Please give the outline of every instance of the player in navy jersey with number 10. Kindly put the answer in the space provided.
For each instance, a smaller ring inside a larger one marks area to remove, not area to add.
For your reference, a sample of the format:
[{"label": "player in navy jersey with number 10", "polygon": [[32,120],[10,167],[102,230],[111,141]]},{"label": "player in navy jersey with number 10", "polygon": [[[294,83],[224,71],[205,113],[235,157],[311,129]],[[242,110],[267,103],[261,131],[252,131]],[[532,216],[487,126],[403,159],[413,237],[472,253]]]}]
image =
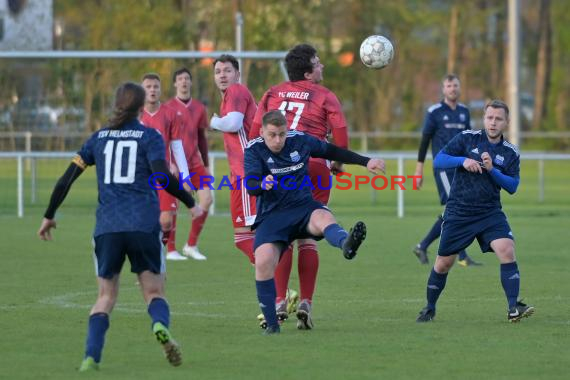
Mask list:
[{"label": "player in navy jersey with number 10", "polygon": [[[117,300],[121,268],[127,255],[131,264],[131,271],[137,274],[152,323],[153,333],[162,345],[168,360],[174,366],[181,365],[181,353],[177,344],[172,338],[169,331],[170,310],[164,294],[164,280],[165,264],[162,252],[159,216],[160,211],[156,188],[158,184],[168,192],[183,202],[192,212],[194,216],[199,216],[201,211],[190,194],[179,188],[178,180],[171,175],[165,160],[165,144],[159,132],[141,124],[138,119],[144,105],[145,90],[135,83],[125,83],[117,89],[113,116],[108,126],[94,133],[83,146],[55,187],[38,233],[42,240],[51,240],[51,229],[56,227],[55,212],[65,198],[72,184],[88,166],[95,165],[98,185],[98,203],[94,236],[94,252],[99,291],[97,300],[90,313],[85,355],[79,371],[98,370],[104,343],[105,334],[109,326],[109,316]],[[162,173],[163,177],[157,177],[157,184],[150,183],[153,173]]]},{"label": "player in navy jersey with number 10", "polygon": [[511,194],[515,193],[519,183],[520,163],[518,149],[503,138],[503,131],[508,127],[509,115],[509,108],[503,101],[493,100],[485,106],[484,119],[484,130],[473,131],[467,130],[458,135],[447,144],[435,158],[434,167],[438,169],[455,168],[456,172],[444,214],[439,248],[437,256],[427,284],[427,304],[417,318],[417,322],[429,322],[435,317],[437,301],[445,286],[448,273],[452,266],[458,253],[470,245],[476,237],[483,252],[494,252],[500,262],[500,278],[507,299],[508,307],[507,318],[509,322],[515,322],[534,313],[534,307],[526,305],[518,300],[520,281],[520,276],[514,250],[514,238],[500,202],[500,190],[504,189]]}]

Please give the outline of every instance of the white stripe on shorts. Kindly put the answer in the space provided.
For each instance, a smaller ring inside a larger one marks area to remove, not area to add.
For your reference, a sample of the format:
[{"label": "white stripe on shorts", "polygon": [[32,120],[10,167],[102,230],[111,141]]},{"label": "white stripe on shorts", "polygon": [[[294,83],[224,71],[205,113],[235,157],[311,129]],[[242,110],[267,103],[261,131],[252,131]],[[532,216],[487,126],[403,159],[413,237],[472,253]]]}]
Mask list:
[{"label": "white stripe on shorts", "polygon": [[449,198],[450,190],[450,183],[446,172],[442,170],[442,171],[439,172],[440,178],[444,187],[446,194]]},{"label": "white stripe on shorts", "polygon": [[95,274],[98,278],[98,262],[97,257],[95,252],[95,248],[96,244],[94,238],[92,238],[92,244],[93,248],[92,255],[94,263],[95,269]]}]

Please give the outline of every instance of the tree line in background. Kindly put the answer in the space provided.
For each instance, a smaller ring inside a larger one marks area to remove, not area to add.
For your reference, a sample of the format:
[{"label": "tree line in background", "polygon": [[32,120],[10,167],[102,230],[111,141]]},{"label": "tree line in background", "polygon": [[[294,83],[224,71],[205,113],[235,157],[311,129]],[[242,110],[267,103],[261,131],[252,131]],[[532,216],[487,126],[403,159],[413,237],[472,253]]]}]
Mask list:
[{"label": "tree line in background", "polygon": [[[506,98],[508,44],[507,27],[507,1],[485,0],[470,1],[442,0],[290,0],[286,2],[269,0],[226,1],[198,0],[96,0],[92,1],[54,0],[54,19],[62,25],[64,32],[54,44],[56,48],[67,50],[235,50],[235,12],[240,11],[244,18],[245,50],[287,50],[297,43],[306,42],[315,45],[325,66],[324,83],[341,98],[351,131],[418,131],[427,105],[438,100],[440,79],[448,72],[456,72],[462,81],[462,101],[477,109],[489,98]],[[0,93],[4,108],[11,99],[18,99],[19,107],[37,107],[45,103],[64,110],[80,110],[81,122],[72,123],[73,113],[64,111],[58,116],[57,127],[64,130],[93,131],[105,124],[112,103],[114,88],[124,80],[139,81],[144,73],[152,71],[163,76],[163,99],[172,96],[171,73],[182,65],[190,67],[194,77],[194,96],[208,103],[210,113],[217,112],[220,98],[214,85],[211,60],[138,59],[124,60],[100,59],[63,59],[42,61],[6,60],[0,62],[1,82]],[[527,117],[522,118],[524,130],[543,131],[567,131],[569,120],[570,77],[567,73],[570,62],[570,2],[563,0],[521,0],[521,98]],[[396,50],[395,59],[389,67],[379,71],[367,69],[360,63],[358,52],[361,41],[370,34],[385,34],[393,43]],[[257,100],[268,87],[284,80],[276,61],[245,60],[242,75]],[[38,86],[30,90],[30,76],[39,77]],[[28,130],[29,126],[15,121],[13,129]]]}]

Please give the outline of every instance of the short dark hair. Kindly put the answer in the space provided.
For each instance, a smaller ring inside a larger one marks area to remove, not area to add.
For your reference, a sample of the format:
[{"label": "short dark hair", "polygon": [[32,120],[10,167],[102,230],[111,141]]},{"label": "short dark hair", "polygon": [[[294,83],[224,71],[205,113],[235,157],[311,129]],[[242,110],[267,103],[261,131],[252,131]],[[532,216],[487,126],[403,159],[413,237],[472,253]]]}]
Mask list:
[{"label": "short dark hair", "polygon": [[216,63],[221,62],[223,63],[230,62],[235,69],[235,70],[239,71],[239,63],[237,59],[232,55],[228,54],[223,54],[214,60],[213,65],[215,68]]},{"label": "short dark hair", "polygon": [[161,80],[159,75],[155,73],[145,73],[143,77],[141,82],[147,79],[154,80],[158,80],[160,82]]},{"label": "short dark hair", "polygon": [[275,126],[278,127],[287,126],[287,121],[285,117],[282,112],[283,111],[277,110],[272,110],[265,113],[262,118],[262,124],[264,127],[270,124]]},{"label": "short dark hair", "polygon": [[442,83],[449,81],[457,80],[460,81],[458,76],[457,75],[452,73],[447,73],[442,79]]},{"label": "short dark hair", "polygon": [[310,60],[317,55],[317,50],[313,46],[306,44],[299,44],[292,48],[285,57],[285,65],[290,81],[299,81],[305,79],[305,73],[313,73],[313,64]]},{"label": "short dark hair", "polygon": [[109,121],[109,127],[112,129],[120,129],[124,124],[130,120],[138,118],[140,109],[144,106],[145,96],[145,90],[138,84],[130,82],[126,82],[119,86],[116,91],[114,104],[113,115]]},{"label": "short dark hair", "polygon": [[507,119],[509,118],[509,109],[507,104],[503,101],[498,99],[494,99],[487,103],[484,108],[484,112],[486,112],[487,108],[492,107],[490,108],[502,109],[504,110],[506,115]]},{"label": "short dark hair", "polygon": [[176,78],[180,75],[184,73],[186,73],[189,75],[191,82],[192,80],[192,75],[189,69],[185,67],[182,67],[175,71],[172,76],[172,81],[173,83],[176,82]]}]

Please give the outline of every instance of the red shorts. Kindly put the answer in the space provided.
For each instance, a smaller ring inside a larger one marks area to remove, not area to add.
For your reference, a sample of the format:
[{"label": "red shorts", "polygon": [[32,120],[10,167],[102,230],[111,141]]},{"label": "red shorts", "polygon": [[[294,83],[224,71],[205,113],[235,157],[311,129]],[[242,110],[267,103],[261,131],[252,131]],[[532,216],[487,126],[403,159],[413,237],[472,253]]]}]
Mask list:
[{"label": "red shorts", "polygon": [[[201,178],[211,175],[205,166],[201,165],[201,166],[194,167],[189,170],[190,173],[194,173],[190,179],[191,183],[196,189],[200,189],[202,184],[202,187],[207,187],[206,183],[210,182],[211,184],[214,180],[203,179],[201,182]],[[164,190],[158,190],[160,209],[161,212],[166,211],[176,211],[178,206],[178,199]]]},{"label": "red shorts", "polygon": [[170,194],[165,190],[157,190],[158,194],[160,209],[161,212],[172,211],[172,212],[176,212],[177,208],[177,198]]},{"label": "red shorts", "polygon": [[234,228],[250,226],[254,223],[256,215],[256,198],[248,194],[243,178],[239,178],[241,182],[238,190],[238,184],[236,178],[232,178],[231,183],[232,188],[230,191],[230,209]]},{"label": "red shorts", "polygon": [[[212,176],[208,170],[205,166],[201,165],[200,166],[192,167],[189,171],[190,173],[194,173],[190,179],[192,184],[195,188],[199,190],[205,188],[209,188],[207,184],[209,183],[211,184],[215,181],[206,178]],[[203,178],[202,180],[201,182],[201,178]]]},{"label": "red shorts", "polygon": [[325,205],[329,203],[332,181],[331,174],[330,170],[328,166],[319,162],[309,161],[309,175],[314,189],[312,192],[313,199]]}]

